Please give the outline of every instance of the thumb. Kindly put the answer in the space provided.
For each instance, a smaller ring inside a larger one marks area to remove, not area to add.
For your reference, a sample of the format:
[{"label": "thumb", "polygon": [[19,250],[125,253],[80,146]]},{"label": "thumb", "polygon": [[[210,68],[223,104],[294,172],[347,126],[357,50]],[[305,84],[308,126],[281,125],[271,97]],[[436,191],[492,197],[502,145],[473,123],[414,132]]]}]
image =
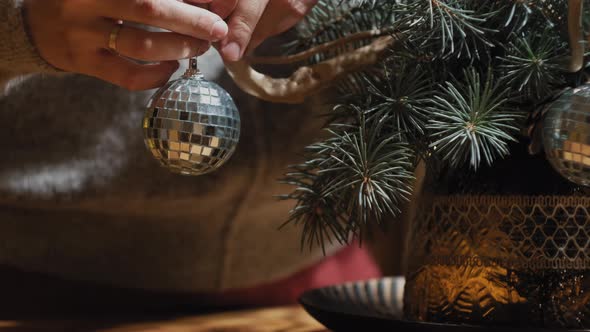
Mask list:
[{"label": "thumb", "polygon": [[240,1],[229,19],[228,24],[229,30],[228,35],[221,43],[220,51],[224,59],[228,61],[237,61],[242,58],[256,28],[270,0],[257,0],[255,1]]}]

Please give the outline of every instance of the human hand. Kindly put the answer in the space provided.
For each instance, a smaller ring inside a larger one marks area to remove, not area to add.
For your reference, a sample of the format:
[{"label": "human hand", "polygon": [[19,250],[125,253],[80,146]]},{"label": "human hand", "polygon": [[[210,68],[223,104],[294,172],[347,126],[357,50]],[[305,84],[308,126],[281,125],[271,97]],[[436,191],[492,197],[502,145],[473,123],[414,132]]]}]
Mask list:
[{"label": "human hand", "polygon": [[[229,32],[227,37],[222,40],[219,46],[221,54],[226,61],[237,61],[248,51],[254,49],[267,38],[284,32],[303,19],[316,4],[319,0],[211,0],[210,10],[224,19],[228,18]],[[184,0],[188,2],[197,2],[193,0]]]},{"label": "human hand", "polygon": [[[24,8],[31,37],[41,56],[50,64],[62,70],[90,75],[132,90],[142,90],[162,86],[178,68],[178,60],[191,57],[203,53],[209,48],[210,42],[224,39],[228,32],[228,27],[221,17],[205,9],[175,0],[25,0]],[[110,33],[115,29],[117,20],[127,21],[168,30],[173,32],[153,32],[127,25],[123,25],[116,39],[116,54],[108,49]],[[151,62],[158,62],[153,64],[140,64],[124,57]],[[195,4],[209,3],[213,0],[190,0]]]}]

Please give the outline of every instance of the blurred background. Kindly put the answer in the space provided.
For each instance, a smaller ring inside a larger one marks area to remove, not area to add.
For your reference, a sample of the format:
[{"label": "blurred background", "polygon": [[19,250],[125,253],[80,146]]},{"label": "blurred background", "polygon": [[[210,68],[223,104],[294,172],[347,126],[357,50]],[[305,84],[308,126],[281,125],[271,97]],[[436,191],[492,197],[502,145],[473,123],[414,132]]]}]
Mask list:
[{"label": "blurred background", "polygon": [[[171,174],[156,163],[145,149],[140,125],[145,106],[153,91],[132,93],[89,77],[66,75],[22,78],[11,82],[0,99],[0,119],[5,125],[0,134],[0,146],[3,156],[0,166],[0,298],[0,314],[6,319],[21,315],[51,315],[72,312],[154,312],[202,309],[214,306],[244,306],[272,304],[292,301],[299,294],[273,287],[278,302],[249,300],[249,293],[239,295],[240,300],[226,302],[209,295],[284,280],[325,260],[322,250],[307,251],[300,248],[300,229],[292,226],[277,230],[287,217],[293,202],[279,202],[275,196],[293,189],[277,182],[289,165],[301,161],[303,148],[321,135],[324,107],[320,96],[304,105],[278,105],[261,101],[242,93],[225,73],[219,56],[212,50],[199,59],[199,66],[206,78],[218,82],[234,97],[242,118],[242,137],[235,156],[218,172],[198,178],[187,178]],[[389,223],[387,231],[370,234],[363,244],[385,275],[402,274],[404,220]],[[372,265],[348,266],[347,279],[359,279],[376,275]],[[341,260],[353,262],[360,256],[353,250]],[[338,245],[327,247],[327,256],[343,251]],[[186,66],[185,61],[175,77],[182,74]]]}]

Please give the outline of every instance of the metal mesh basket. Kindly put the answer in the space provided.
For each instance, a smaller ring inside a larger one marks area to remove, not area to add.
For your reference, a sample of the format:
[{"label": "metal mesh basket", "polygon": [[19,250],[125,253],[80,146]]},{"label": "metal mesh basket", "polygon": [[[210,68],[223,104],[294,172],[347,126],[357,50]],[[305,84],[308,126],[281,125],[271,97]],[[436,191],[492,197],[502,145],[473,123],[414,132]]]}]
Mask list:
[{"label": "metal mesh basket", "polygon": [[590,328],[590,224],[590,199],[578,197],[479,196],[434,197],[413,223],[409,251],[411,255],[407,277],[405,312],[409,318],[426,321],[549,327]]}]

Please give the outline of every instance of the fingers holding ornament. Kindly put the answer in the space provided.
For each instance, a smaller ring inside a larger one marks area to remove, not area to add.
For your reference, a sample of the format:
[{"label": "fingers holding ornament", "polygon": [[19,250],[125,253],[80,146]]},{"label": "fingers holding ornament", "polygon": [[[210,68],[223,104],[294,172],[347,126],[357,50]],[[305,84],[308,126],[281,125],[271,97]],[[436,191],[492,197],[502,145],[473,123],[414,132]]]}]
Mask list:
[{"label": "fingers holding ornament", "polygon": [[164,0],[160,1],[150,0],[135,0],[131,1],[109,0],[104,0],[95,2],[96,9],[95,12],[101,17],[132,22],[164,29],[195,38],[211,41],[221,40],[227,36],[228,30],[227,24],[217,15],[201,7],[174,0]]},{"label": "fingers holding ornament", "polygon": [[270,0],[240,0],[237,4],[235,9],[228,19],[229,31],[227,37],[222,40],[220,44],[220,52],[225,60],[234,62],[240,60],[244,54],[251,40],[253,34]]},{"label": "fingers holding ornament", "polygon": [[[152,62],[178,60],[186,59],[203,54],[209,49],[210,44],[207,40],[202,40],[172,32],[150,31],[121,23],[116,27],[116,23],[109,20],[101,20],[103,21],[95,25],[93,36],[94,43],[101,48],[106,48],[122,56],[138,60]],[[105,41],[105,36],[109,36],[108,40]]]},{"label": "fingers holding ornament", "polygon": [[220,51],[225,60],[234,62],[240,60],[244,54],[251,51],[261,44],[265,39],[279,34],[288,30],[304,18],[318,2],[318,0],[224,0],[212,0],[209,9],[221,17],[228,20],[229,29],[228,36],[221,41]]},{"label": "fingers holding ornament", "polygon": [[302,20],[317,4],[319,0],[274,0],[269,2],[265,12],[253,33],[251,41],[246,52],[252,51],[268,38],[284,32],[291,28]]},{"label": "fingers holding ornament", "polygon": [[[210,10],[224,19],[226,19],[233,13],[237,6],[239,0],[212,0],[209,6]],[[185,0],[188,1],[194,1],[192,0]]]},{"label": "fingers holding ornament", "polygon": [[[164,84],[171,73],[177,66],[176,60],[198,55],[206,50],[209,42],[225,38],[228,32],[227,24],[217,15],[206,9],[176,0],[97,0],[79,1],[53,0],[26,0],[23,5],[27,27],[34,45],[44,60],[52,66],[60,70],[90,75],[132,89],[155,87],[157,83]],[[164,63],[146,66],[132,63],[123,58],[129,58],[151,62],[165,61]],[[146,26],[165,29],[171,31],[164,33],[144,30],[138,26]],[[134,27],[117,23],[118,19],[127,22],[134,22]],[[211,0],[191,0],[196,3],[207,4]],[[107,53],[105,49],[115,50],[117,55]]]}]

